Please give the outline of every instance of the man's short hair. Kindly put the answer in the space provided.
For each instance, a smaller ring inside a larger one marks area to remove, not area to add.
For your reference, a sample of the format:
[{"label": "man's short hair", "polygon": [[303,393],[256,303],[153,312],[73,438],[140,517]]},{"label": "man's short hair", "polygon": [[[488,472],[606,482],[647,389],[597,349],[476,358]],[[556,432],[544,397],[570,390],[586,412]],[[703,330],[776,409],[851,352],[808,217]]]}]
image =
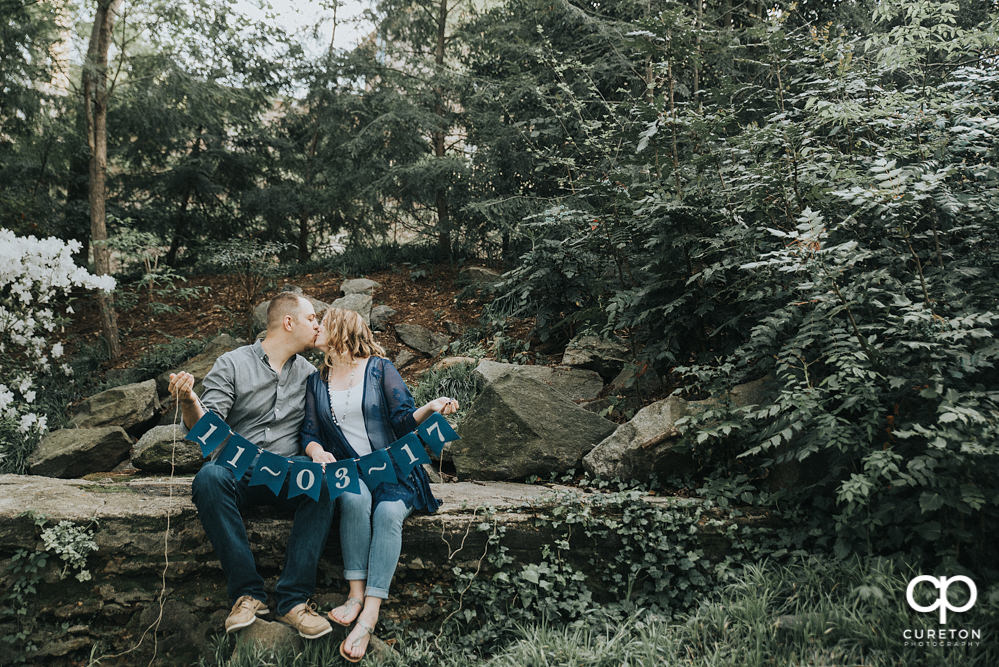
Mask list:
[{"label": "man's short hair", "polygon": [[277,328],[287,315],[297,316],[304,297],[298,294],[290,292],[281,292],[270,301],[267,310],[267,330]]}]

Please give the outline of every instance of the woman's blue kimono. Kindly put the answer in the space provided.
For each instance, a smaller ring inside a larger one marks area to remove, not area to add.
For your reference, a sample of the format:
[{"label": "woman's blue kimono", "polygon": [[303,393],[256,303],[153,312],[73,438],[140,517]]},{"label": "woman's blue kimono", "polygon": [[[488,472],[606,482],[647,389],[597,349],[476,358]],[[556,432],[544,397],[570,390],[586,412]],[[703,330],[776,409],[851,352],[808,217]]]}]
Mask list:
[{"label": "woman's blue kimono", "polygon": [[[416,429],[414,401],[399,372],[389,360],[373,355],[367,364],[363,382],[362,408],[367,435],[373,451],[384,449],[398,439]],[[334,423],[330,405],[328,386],[317,371],[307,379],[305,416],[300,438],[302,450],[311,440],[319,443],[338,460],[360,458],[347,441],[338,425]],[[427,513],[434,513],[441,504],[431,493],[428,477],[422,466],[416,465],[409,477],[394,484],[382,484],[372,491],[373,505],[383,501],[403,500],[409,508]],[[398,467],[395,475],[399,477]]]}]

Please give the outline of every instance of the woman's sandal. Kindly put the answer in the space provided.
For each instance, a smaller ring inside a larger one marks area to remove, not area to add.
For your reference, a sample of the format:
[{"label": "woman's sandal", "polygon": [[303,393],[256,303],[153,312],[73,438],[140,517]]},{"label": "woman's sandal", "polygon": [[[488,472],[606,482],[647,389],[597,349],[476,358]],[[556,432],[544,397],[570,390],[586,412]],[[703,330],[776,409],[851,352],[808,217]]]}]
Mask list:
[{"label": "woman's sandal", "polygon": [[[363,605],[363,601],[361,598],[353,597],[348,597],[346,601],[338,607],[330,611],[327,615],[330,620],[344,627],[348,627],[360,613],[360,609]],[[352,607],[355,606],[359,607],[357,614],[349,622],[342,622],[336,619],[333,615],[333,611],[342,607]]]},{"label": "woman's sandal", "polygon": [[[344,651],[346,640],[344,638],[339,647],[339,653],[344,659],[352,663],[358,663],[363,659],[364,655],[356,658],[350,656]],[[365,624],[363,621],[357,620],[356,626],[362,628],[369,637],[369,647],[370,645],[370,637],[375,629]],[[357,643],[360,639],[355,639],[352,645]]]}]

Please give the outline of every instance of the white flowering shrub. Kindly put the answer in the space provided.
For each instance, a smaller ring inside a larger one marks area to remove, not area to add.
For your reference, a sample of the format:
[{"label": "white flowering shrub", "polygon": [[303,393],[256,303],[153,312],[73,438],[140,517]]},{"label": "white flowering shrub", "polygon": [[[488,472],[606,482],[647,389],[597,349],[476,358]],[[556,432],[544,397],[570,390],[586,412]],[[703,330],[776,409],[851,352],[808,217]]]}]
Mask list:
[{"label": "white flowering shrub", "polygon": [[[0,228],[0,361],[0,418],[8,427],[12,425],[22,436],[39,435],[46,430],[46,417],[38,412],[34,406],[39,388],[36,383],[38,376],[55,372],[71,374],[71,367],[62,360],[64,353],[62,341],[54,340],[56,330],[62,319],[73,312],[67,297],[73,288],[97,289],[111,292],[116,286],[111,276],[96,276],[73,263],[72,254],[81,248],[77,241],[64,241],[53,237],[40,239],[33,236],[21,237],[9,230]],[[7,453],[7,444],[0,440],[0,468]]]}]

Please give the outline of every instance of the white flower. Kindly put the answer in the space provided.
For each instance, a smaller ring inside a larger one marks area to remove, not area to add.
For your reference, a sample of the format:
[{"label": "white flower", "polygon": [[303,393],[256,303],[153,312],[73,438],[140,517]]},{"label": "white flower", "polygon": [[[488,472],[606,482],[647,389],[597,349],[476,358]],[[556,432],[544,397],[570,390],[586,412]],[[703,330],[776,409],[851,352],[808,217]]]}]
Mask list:
[{"label": "white flower", "polygon": [[[64,344],[48,340],[56,328],[57,320],[51,304],[58,302],[76,288],[111,291],[116,287],[113,277],[92,275],[83,267],[74,265],[73,256],[81,247],[77,241],[66,242],[52,237],[41,239],[31,236],[22,237],[0,227],[0,351],[5,359],[19,359],[17,365],[6,363],[0,366],[0,413],[3,417],[17,422],[22,433],[35,429],[45,431],[46,418],[29,411],[27,405],[34,402],[37,397],[35,386],[37,377],[49,371],[53,360],[64,356]],[[64,362],[60,367],[66,375],[72,374],[71,367]],[[67,307],[66,312],[71,315],[74,309]]]}]

